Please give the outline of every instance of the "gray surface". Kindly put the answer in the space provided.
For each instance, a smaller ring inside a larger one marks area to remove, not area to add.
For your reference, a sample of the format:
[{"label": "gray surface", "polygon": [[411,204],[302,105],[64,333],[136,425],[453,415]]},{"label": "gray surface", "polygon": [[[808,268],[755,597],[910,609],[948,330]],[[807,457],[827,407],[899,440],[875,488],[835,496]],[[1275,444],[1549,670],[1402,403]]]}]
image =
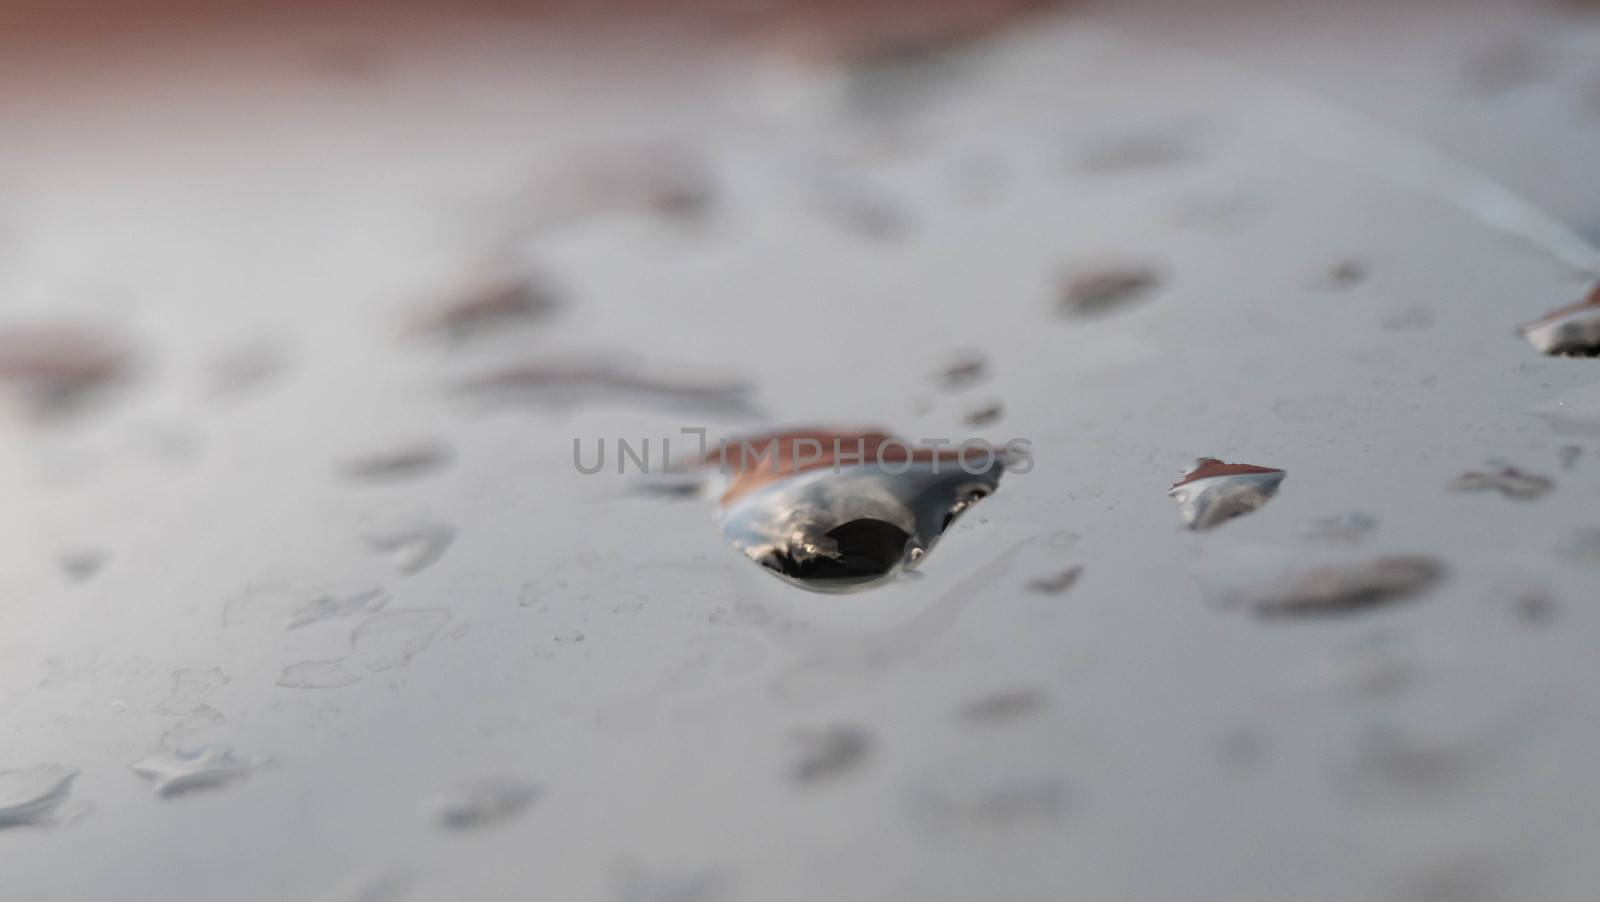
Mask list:
[{"label": "gray surface", "polygon": [[[29,124],[0,151],[7,194],[0,289],[8,319],[69,315],[114,324],[140,347],[140,378],[103,408],[64,424],[11,421],[1,455],[0,768],[78,767],[70,798],[93,809],[57,826],[0,830],[5,899],[413,898],[418,899],[1590,899],[1596,882],[1597,805],[1593,565],[1560,553],[1593,518],[1594,440],[1559,435],[1530,411],[1596,382],[1595,361],[1542,359],[1511,328],[1577,295],[1564,232],[1402,142],[1247,74],[1067,19],[996,45],[898,115],[849,116],[838,75],[725,56],[564,88],[631,45],[590,50],[518,28],[395,26],[385,64],[354,79],[307,65],[325,36],[261,32],[30,61],[54,91],[6,97],[4,119]],[[855,596],[807,594],[762,574],[723,541],[709,504],[632,493],[636,480],[574,472],[571,442],[796,424],[882,424],[909,436],[966,436],[961,417],[998,398],[1006,414],[985,436],[1030,438],[1039,464],[972,509],[909,580]],[[537,174],[582,148],[663,141],[708,155],[719,184],[711,216],[696,226],[620,212],[513,236],[511,247],[565,290],[563,311],[528,328],[457,347],[400,336],[402,324],[471,275],[514,222],[551,222]],[[767,420],[719,418],[620,399],[488,410],[449,397],[449,383],[505,361],[595,351],[635,357],[674,374],[751,380]],[[1312,563],[1390,553],[1432,554],[1451,567],[1446,585],[1418,601],[1332,621],[1265,622],[1218,603],[1220,588]],[[1182,530],[1167,487],[1199,455],[1287,469],[1281,491],[1259,511],[1202,534]],[[132,769],[181,725],[266,766],[217,788],[160,799]],[[1150,299],[1083,321],[1056,312],[1061,276],[1109,260],[1154,263],[1168,280]],[[440,797],[493,779],[539,790],[522,811],[469,831],[438,826]],[[423,439],[450,445],[450,465],[412,480],[370,485],[341,477],[344,461]],[[265,341],[286,359],[284,372],[243,394],[215,397],[207,376],[218,355]],[[1187,149],[1168,165],[1125,174],[1075,170],[1084,152],[1153,132]],[[1446,488],[1495,457],[1555,478],[1556,489],[1531,503]],[[902,212],[904,237],[872,240],[838,224],[840,182]],[[411,574],[368,539],[422,526],[454,537],[438,561]],[[360,681],[317,691],[277,685],[286,666],[345,657]],[[1379,523],[1352,547],[1300,535],[1312,521],[1357,510]],[[959,394],[940,391],[932,374],[972,350],[988,357],[992,378]],[[386,591],[385,605],[285,629],[308,602]],[[218,668],[227,678],[163,714],[182,668]],[[57,561],[83,546],[110,553],[100,573],[73,585]],[[1076,563],[1084,575],[1059,596],[1027,587]],[[1336,290],[1326,273],[1355,257],[1371,278]],[[1588,451],[1564,471],[1562,446]]]}]

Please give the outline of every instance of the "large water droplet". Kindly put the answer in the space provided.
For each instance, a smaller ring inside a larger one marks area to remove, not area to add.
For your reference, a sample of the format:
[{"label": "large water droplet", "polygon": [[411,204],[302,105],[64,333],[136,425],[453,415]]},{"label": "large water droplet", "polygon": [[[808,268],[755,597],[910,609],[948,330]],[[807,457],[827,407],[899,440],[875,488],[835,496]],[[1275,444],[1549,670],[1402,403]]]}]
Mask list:
[{"label": "large water droplet", "polygon": [[1180,517],[1186,527],[1197,530],[1209,529],[1227,520],[1256,510],[1273,497],[1286,474],[1284,470],[1245,464],[1229,464],[1215,458],[1202,458],[1168,492],[1179,506]]},{"label": "large water droplet", "polygon": [[858,590],[881,584],[918,563],[962,511],[997,488],[1004,466],[1004,454],[992,448],[970,452],[963,461],[955,451],[917,450],[900,440],[881,433],[792,432],[746,440],[729,446],[726,463],[733,477],[722,499],[723,534],[749,558],[788,582],[814,591],[837,592]]}]

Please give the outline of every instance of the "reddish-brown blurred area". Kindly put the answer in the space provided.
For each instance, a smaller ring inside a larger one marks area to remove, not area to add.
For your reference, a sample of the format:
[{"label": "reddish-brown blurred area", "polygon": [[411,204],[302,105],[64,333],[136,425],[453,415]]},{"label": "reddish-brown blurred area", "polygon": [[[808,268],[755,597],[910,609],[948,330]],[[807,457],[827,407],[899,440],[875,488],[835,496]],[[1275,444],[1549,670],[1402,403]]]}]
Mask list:
[{"label": "reddish-brown blurred area", "polygon": [[827,58],[854,57],[894,49],[918,48],[979,35],[1037,8],[1058,5],[1059,0],[893,0],[854,3],[849,0],[623,0],[601,4],[573,0],[391,0],[276,0],[270,4],[244,0],[138,0],[122,3],[99,0],[10,0],[0,3],[0,41],[11,44],[120,35],[143,30],[231,21],[387,13],[402,15],[428,14],[562,20],[669,18]]}]

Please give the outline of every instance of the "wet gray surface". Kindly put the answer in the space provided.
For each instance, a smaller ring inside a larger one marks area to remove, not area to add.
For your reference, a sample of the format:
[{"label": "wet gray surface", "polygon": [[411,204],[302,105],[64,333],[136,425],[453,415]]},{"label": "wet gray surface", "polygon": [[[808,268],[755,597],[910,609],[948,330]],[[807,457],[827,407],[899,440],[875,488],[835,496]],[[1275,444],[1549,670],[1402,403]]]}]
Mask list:
[{"label": "wet gray surface", "polygon": [[[1590,899],[1599,871],[1596,360],[1542,356],[1514,332],[1544,312],[1579,299],[1596,256],[1557,221],[1502,195],[1384,130],[1302,101],[1301,94],[1092,19],[1053,19],[974,51],[957,76],[865,116],[839,72],[732,52],[642,71],[636,34],[580,51],[558,34],[459,22],[394,24],[374,46],[378,69],[316,67],[326,34],[231,30],[100,52],[93,68],[67,54],[17,58],[54,88],[0,96],[7,120],[30,124],[0,150],[0,295],[7,324],[89,323],[132,351],[109,384],[65,407],[21,384],[0,424],[0,834],[5,899]],[[710,505],[637,491],[644,479],[612,468],[584,476],[573,465],[573,440],[671,438],[675,453],[693,453],[692,427],[715,437],[818,424],[883,427],[912,438],[1028,438],[1036,465],[966,512],[911,577],[849,596],[807,592],[763,574],[725,541]],[[536,269],[561,287],[559,307],[459,340],[413,331],[492,258]],[[1203,532],[1184,530],[1166,491],[1196,457],[1257,462],[1290,472],[1269,504]],[[1236,602],[1323,599],[1389,559],[1439,561],[1440,575],[1403,604],[1368,604],[1334,617],[1242,617]],[[1087,317],[1063,317],[1061,277],[1086,261],[1144,260],[1163,275],[1159,290]],[[1510,460],[1551,485],[1536,497],[1450,491],[1461,474]],[[572,158],[671,161],[606,164],[623,192],[538,192]],[[538,403],[482,404],[457,389],[486,373],[536,370],[511,392]],[[89,578],[62,572],[63,554],[103,549]],[[447,442],[450,456],[391,456],[422,441]],[[34,817],[70,799],[93,806],[77,818]],[[494,829],[439,830],[453,812]],[[975,407],[1002,402],[1001,413],[972,428]]]}]

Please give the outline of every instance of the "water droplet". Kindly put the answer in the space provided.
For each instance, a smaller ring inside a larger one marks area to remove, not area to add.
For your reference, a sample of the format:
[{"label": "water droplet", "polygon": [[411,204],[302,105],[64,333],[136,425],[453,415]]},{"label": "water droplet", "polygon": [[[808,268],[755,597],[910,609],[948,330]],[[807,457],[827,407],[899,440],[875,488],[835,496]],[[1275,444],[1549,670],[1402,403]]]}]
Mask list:
[{"label": "water droplet", "polygon": [[1198,530],[1210,529],[1230,519],[1257,510],[1275,495],[1286,474],[1284,470],[1245,464],[1229,464],[1215,458],[1201,458],[1169,491],[1169,495],[1178,503],[1181,521],[1187,528]]},{"label": "water droplet", "polygon": [[961,706],[957,712],[959,718],[970,723],[987,725],[1004,723],[1030,716],[1042,710],[1046,705],[1047,697],[1043,691],[1036,689],[1011,689],[997,692],[978,698]]},{"label": "water droplet", "polygon": [[389,611],[371,617],[356,628],[352,634],[351,644],[357,658],[371,671],[380,671],[404,666],[417,654],[428,648],[442,629],[452,618],[451,612],[444,608],[423,608]]},{"label": "water droplet", "polygon": [[475,829],[506,822],[518,816],[541,796],[540,788],[508,776],[492,776],[460,783],[436,802],[434,818],[440,827],[455,830]]},{"label": "water droplet", "polygon": [[440,560],[454,541],[455,532],[451,527],[435,522],[422,522],[414,525],[368,535],[366,540],[369,547],[391,558],[396,568],[403,574],[410,575],[420,572]]},{"label": "water droplet", "polygon": [[54,815],[70,795],[71,785],[78,773],[76,768],[48,763],[30,768],[0,771],[0,828],[29,825],[49,825],[55,822]]},{"label": "water droplet", "polygon": [[[753,561],[790,583],[815,591],[851,591],[882,584],[921,559],[961,512],[996,489],[1004,468],[1004,455],[989,448],[984,455],[973,451],[963,463],[953,451],[913,450],[907,443],[881,433],[790,432],[730,443],[727,462],[733,476],[722,498],[723,535]],[[801,448],[818,450],[819,456],[802,458]]]},{"label": "water droplet", "polygon": [[1596,282],[1588,291],[1584,298],[1573,304],[1552,311],[1537,321],[1519,327],[1519,331],[1534,348],[1544,354],[1562,356],[1594,356],[1600,353],[1600,282]]},{"label": "water droplet", "polygon": [[351,480],[366,482],[389,482],[417,478],[439,470],[450,463],[454,456],[450,448],[439,442],[423,441],[403,445],[384,451],[363,455],[344,462],[339,467],[340,474]]},{"label": "water droplet", "polygon": [[1325,281],[1328,287],[1337,290],[1346,290],[1354,287],[1369,279],[1369,273],[1364,263],[1355,259],[1345,259],[1333,265],[1327,272]]},{"label": "water droplet", "polygon": [[178,796],[194,790],[218,787],[244,776],[266,763],[266,759],[246,759],[235,756],[229,746],[204,746],[199,748],[161,751],[131,765],[135,773],[153,782],[153,790],[158,797],[168,798]]},{"label": "water droplet", "polygon": [[1295,569],[1231,594],[1225,601],[1245,603],[1262,617],[1307,617],[1353,613],[1416,597],[1442,580],[1446,572],[1444,565],[1431,558],[1414,555],[1393,555],[1369,559],[1313,565]]},{"label": "water droplet", "polygon": [[963,422],[967,427],[979,428],[991,425],[1000,420],[1004,413],[1004,407],[1000,402],[995,402],[976,409],[963,416]]},{"label": "water droplet", "polygon": [[1091,317],[1110,312],[1148,298],[1163,281],[1159,271],[1152,267],[1139,264],[1109,266],[1073,274],[1063,284],[1060,297],[1060,311],[1070,317]]},{"label": "water droplet", "polygon": [[556,292],[547,280],[535,273],[491,268],[477,274],[469,283],[455,290],[446,302],[413,318],[406,330],[412,334],[461,341],[496,333],[506,328],[536,321],[550,315],[559,308]]},{"label": "water droplet", "polygon": [[1536,499],[1546,493],[1555,485],[1548,477],[1525,473],[1513,467],[1505,466],[1494,472],[1467,472],[1450,484],[1451,491],[1464,492],[1497,491],[1506,497],[1524,501]]},{"label": "water droplet", "polygon": [[75,549],[62,555],[59,562],[62,571],[72,583],[83,583],[94,577],[102,569],[109,558],[109,554],[102,549]]},{"label": "water droplet", "polygon": [[947,391],[958,391],[980,382],[988,377],[987,361],[982,357],[977,355],[967,355],[956,360],[940,370],[934,379]]},{"label": "water droplet", "polygon": [[1559,605],[1552,597],[1543,590],[1529,589],[1518,594],[1513,603],[1513,607],[1519,619],[1528,624],[1544,624],[1553,619],[1558,611]]},{"label": "water droplet", "polygon": [[285,629],[295,629],[328,619],[347,617],[359,613],[374,613],[383,608],[391,598],[381,589],[373,588],[345,596],[321,596],[310,601],[292,613]]},{"label": "water droplet", "polygon": [[362,674],[346,668],[342,657],[333,659],[306,661],[285,667],[276,682],[280,687],[303,689],[320,689],[337,688],[354,684],[362,679]]},{"label": "water droplet", "polygon": [[586,403],[625,402],[646,406],[705,412],[732,417],[745,417],[758,413],[751,400],[752,386],[736,381],[692,378],[648,371],[633,364],[596,358],[511,365],[493,370],[455,385],[455,395],[487,404],[534,404],[560,407]]},{"label": "water droplet", "polygon": [[169,715],[184,716],[190,715],[204,707],[204,698],[211,690],[230,682],[218,667],[207,668],[191,667],[178,669],[172,673],[173,688],[168,698],[154,709],[157,713]]},{"label": "water droplet", "polygon": [[1065,593],[1076,583],[1083,573],[1083,567],[1079,565],[1073,565],[1051,576],[1037,578],[1032,580],[1028,584],[1028,588],[1033,591],[1048,594],[1058,594]]},{"label": "water droplet", "polygon": [[58,325],[0,329],[0,383],[7,383],[19,389],[37,414],[46,415],[62,412],[74,407],[96,392],[128,377],[132,367],[132,354],[122,343],[106,333],[86,328]]},{"label": "water droplet", "polygon": [[859,767],[869,757],[873,744],[872,735],[863,728],[850,725],[836,725],[827,727],[801,730],[795,733],[794,739],[799,749],[799,756],[791,771],[794,781],[803,784],[810,784],[839,777]]}]

